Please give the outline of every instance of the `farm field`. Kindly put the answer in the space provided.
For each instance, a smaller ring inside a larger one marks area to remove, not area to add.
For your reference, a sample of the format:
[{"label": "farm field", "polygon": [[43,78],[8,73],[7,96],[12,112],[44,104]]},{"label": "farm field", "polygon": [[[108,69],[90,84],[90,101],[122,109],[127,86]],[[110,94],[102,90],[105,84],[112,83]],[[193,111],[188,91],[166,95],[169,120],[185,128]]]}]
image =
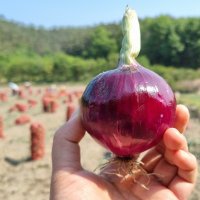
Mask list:
[{"label": "farm field", "polygon": [[[66,114],[68,102],[66,95],[63,91],[63,86],[57,86],[57,90],[55,87],[49,88],[49,86],[33,86],[31,92],[29,88],[24,88],[24,93],[20,96],[12,96],[8,87],[1,90],[7,91],[8,97],[7,101],[0,101],[0,114],[3,118],[4,126],[4,138],[0,140],[0,199],[13,200],[23,200],[27,199],[32,200],[45,200],[49,199],[49,193],[51,173],[51,152],[53,136],[57,128],[66,122]],[[81,143],[82,165],[89,170],[93,170],[103,161],[105,154],[105,150],[94,141],[86,134]],[[45,140],[45,155],[42,159],[34,161],[30,159],[31,154],[30,149],[30,126],[32,122],[37,122],[42,123],[46,131]],[[190,149],[197,157],[200,164],[200,118],[191,118],[191,119],[186,132],[186,136],[189,142]],[[42,98],[48,88],[56,92],[53,94],[61,94],[56,99],[57,106],[56,107],[55,112],[43,112]],[[25,124],[20,125],[16,125],[15,121],[22,113],[15,109],[11,109],[16,103],[27,104],[30,99],[35,101],[36,104],[29,107],[24,113],[31,117],[31,121]],[[77,85],[67,85],[64,89],[68,93],[77,93],[78,95],[73,97],[75,104],[78,105],[78,99],[85,86]],[[200,199],[200,175],[198,178],[198,183],[190,199],[191,200],[196,200]]]}]

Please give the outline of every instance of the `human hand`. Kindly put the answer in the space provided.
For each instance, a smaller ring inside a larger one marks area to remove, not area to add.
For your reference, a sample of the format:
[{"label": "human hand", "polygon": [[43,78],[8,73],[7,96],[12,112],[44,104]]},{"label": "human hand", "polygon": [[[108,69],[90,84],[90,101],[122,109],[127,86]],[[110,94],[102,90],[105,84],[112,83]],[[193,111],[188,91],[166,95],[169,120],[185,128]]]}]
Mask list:
[{"label": "human hand", "polygon": [[[84,170],[80,162],[80,152],[79,141],[83,138],[85,131],[81,124],[79,112],[76,112],[69,121],[56,132],[53,143],[52,156],[52,174],[50,198],[52,200],[102,200],[169,200],[186,200],[191,193],[195,183],[197,174],[197,163],[196,159],[192,154],[188,152],[187,142],[184,136],[180,133],[184,132],[189,119],[189,114],[187,109],[183,105],[178,105],[176,112],[176,119],[175,128],[171,128],[167,129],[164,135],[163,140],[160,144],[148,151],[145,155],[142,160],[145,170],[149,173],[163,175],[159,179],[154,176],[150,176],[150,182],[148,186],[148,190],[144,188],[139,184],[129,181],[126,183],[118,181],[113,183],[112,175],[106,176],[105,170],[101,175],[97,175],[91,172]],[[139,182],[143,182],[144,177],[142,175],[138,180]]]}]

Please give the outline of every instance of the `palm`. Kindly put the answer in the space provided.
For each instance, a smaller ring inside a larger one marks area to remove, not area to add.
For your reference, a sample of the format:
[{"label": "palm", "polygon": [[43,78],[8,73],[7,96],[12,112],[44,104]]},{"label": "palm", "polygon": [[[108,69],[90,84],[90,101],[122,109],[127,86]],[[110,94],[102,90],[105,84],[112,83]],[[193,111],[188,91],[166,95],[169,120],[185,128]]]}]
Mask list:
[{"label": "palm", "polygon": [[[71,196],[71,200],[82,199],[79,197],[84,197],[85,193],[87,200],[93,199],[98,200],[113,200],[111,199],[118,200],[147,200],[145,199],[152,200],[156,200],[154,199],[162,200],[164,196],[166,199],[177,200],[179,199],[174,193],[177,189],[174,184],[177,180],[181,185],[181,196],[185,191],[187,197],[193,187],[193,184],[190,184],[176,175],[177,168],[175,166],[167,164],[169,169],[166,172],[166,168],[160,168],[159,164],[166,161],[162,158],[161,158],[155,162],[158,162],[154,167],[155,171],[151,172],[157,174],[159,170],[159,173],[163,176],[167,175],[167,178],[163,180],[165,182],[161,182],[158,178],[156,178],[152,175],[148,175],[151,179],[150,184],[145,188],[140,184],[141,179],[145,179],[148,178],[144,176],[138,181],[139,183],[135,183],[132,179],[128,181],[122,182],[124,183],[118,182],[111,182],[111,177],[99,176],[84,170],[78,171],[74,174],[67,180],[72,183],[73,183],[73,187],[69,190],[68,188],[67,191],[68,195]],[[106,174],[105,170],[103,174]],[[154,151],[152,149],[151,153]],[[179,192],[177,195],[180,195]]]}]

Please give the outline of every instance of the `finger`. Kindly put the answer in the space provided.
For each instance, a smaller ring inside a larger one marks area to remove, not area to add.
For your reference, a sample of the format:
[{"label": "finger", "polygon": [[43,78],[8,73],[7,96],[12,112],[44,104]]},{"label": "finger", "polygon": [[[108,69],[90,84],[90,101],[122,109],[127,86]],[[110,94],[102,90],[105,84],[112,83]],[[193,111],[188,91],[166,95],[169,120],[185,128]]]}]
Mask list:
[{"label": "finger", "polygon": [[168,185],[172,180],[177,173],[177,167],[174,165],[169,164],[165,159],[161,159],[157,165],[156,166],[153,172],[153,173],[163,185],[168,186]]},{"label": "finger", "polygon": [[186,106],[179,104],[178,106],[177,104],[176,111],[175,123],[174,127],[178,130],[179,130],[180,133],[183,133],[185,130],[188,124],[189,120],[189,115],[190,117],[188,109]]},{"label": "finger", "polygon": [[183,151],[184,150],[179,150],[174,153],[174,164],[179,168],[182,170],[190,172],[190,171],[194,170],[197,166],[197,161],[194,155],[189,152]]},{"label": "finger", "polygon": [[82,125],[81,121],[80,112],[78,108],[72,115],[68,122],[66,123],[62,126],[56,131],[55,138],[65,139],[66,140],[73,143],[79,143],[82,138],[84,135],[85,131]]},{"label": "finger", "polygon": [[180,177],[188,182],[192,183],[196,183],[195,182],[197,178],[197,168],[196,168],[192,170],[187,170],[179,169],[178,172],[179,177]]},{"label": "finger", "polygon": [[179,176],[185,179],[186,180],[191,182],[195,176],[195,174],[194,172],[197,166],[197,162],[195,156],[188,152],[188,149],[187,142],[184,136],[177,131],[176,129],[172,128],[167,130],[165,134],[163,140],[166,147],[165,153],[164,156],[167,161],[171,164],[176,166],[179,170],[178,171]]},{"label": "finger", "polygon": [[167,129],[163,137],[163,146],[165,147],[164,160],[160,154],[160,160],[156,160],[156,156],[158,159],[159,153],[155,150],[151,150],[151,151],[148,155],[148,157],[143,159],[143,162],[146,162],[145,166],[148,171],[151,170],[150,172],[152,172],[159,177],[159,175],[161,175],[160,180],[164,185],[168,185],[174,177],[175,176],[177,171],[177,167],[175,166],[174,157],[174,152],[181,149],[186,151],[188,150],[187,143],[186,139],[185,139],[184,135],[180,134],[180,133],[177,129],[173,128],[168,128],[170,129]]},{"label": "finger", "polygon": [[174,128],[170,128],[169,130],[168,128],[163,137],[163,142],[165,147],[165,151],[164,156],[167,161],[171,164],[175,164],[175,159],[174,155],[176,151],[181,150],[188,151],[188,148],[186,139],[178,130]]},{"label": "finger", "polygon": [[155,167],[162,158],[163,156],[159,153],[158,152],[155,148],[151,149],[144,155],[144,156],[141,161],[143,164],[144,169],[149,173],[152,173]]},{"label": "finger", "polygon": [[179,168],[183,170],[189,171],[193,170],[196,164],[196,160],[194,156],[190,153],[183,150],[173,151],[168,150],[165,155],[166,160],[170,163],[170,164],[175,165]]},{"label": "finger", "polygon": [[[178,130],[181,133],[183,133],[185,130],[188,124],[189,120],[189,112],[186,106],[179,104],[179,106],[178,104],[176,108],[175,119],[174,128]],[[156,146],[156,150],[160,153],[163,154],[165,151],[165,144],[164,146],[163,141],[162,141]]]},{"label": "finger", "polygon": [[70,120],[57,130],[55,135],[54,138],[52,152],[52,160],[53,170],[58,170],[63,169],[71,171],[78,170],[82,169],[80,162],[80,149],[78,144],[84,135],[84,129],[82,126],[79,111],[78,111],[73,114],[73,115],[70,119]]},{"label": "finger", "polygon": [[197,161],[194,155],[191,154],[187,152],[180,150],[175,154],[176,161],[175,165],[179,166],[178,175],[180,176],[176,176],[170,184],[169,187],[176,195],[178,199],[188,199],[188,198],[192,191],[194,187],[197,177]]},{"label": "finger", "polygon": [[179,149],[186,150],[187,152],[188,148],[187,143],[185,136],[181,134],[180,133],[177,129],[173,128],[169,128],[169,130],[168,128],[163,136],[163,144],[165,145],[165,149],[168,150],[174,151]]},{"label": "finger", "polygon": [[190,196],[192,192],[194,187],[194,183],[191,183],[186,181],[178,176],[176,177],[175,177],[168,187],[172,192],[176,195],[177,199],[189,199]]},{"label": "finger", "polygon": [[[150,172],[152,171],[159,161],[161,159],[157,159],[162,155],[160,154],[164,154],[165,150],[165,146],[162,140],[156,147],[156,148],[149,151],[147,153],[143,158],[142,161],[145,165],[145,169]],[[175,125],[174,127],[182,133],[184,132],[187,126],[189,119],[189,112],[187,108],[183,105],[177,105],[176,110]],[[180,145],[184,145],[183,146],[185,145],[181,143],[182,144],[177,143],[179,142],[179,137],[176,142],[175,140],[172,144],[172,146],[175,146],[179,148]],[[170,146],[170,140],[168,143],[168,134],[166,137],[166,141]],[[167,129],[166,133],[168,131]],[[180,132],[179,135],[181,135]],[[165,137],[165,132],[164,135]],[[174,139],[176,139],[175,137]],[[185,146],[186,148],[186,145]]]}]

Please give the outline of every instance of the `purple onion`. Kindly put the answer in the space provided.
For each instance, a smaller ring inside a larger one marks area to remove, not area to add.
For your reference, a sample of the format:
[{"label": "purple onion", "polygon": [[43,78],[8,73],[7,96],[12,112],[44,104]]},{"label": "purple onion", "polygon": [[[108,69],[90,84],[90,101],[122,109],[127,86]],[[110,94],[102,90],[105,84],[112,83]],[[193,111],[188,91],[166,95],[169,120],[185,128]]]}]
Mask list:
[{"label": "purple onion", "polygon": [[[119,157],[131,157],[152,147],[160,141],[166,129],[173,126],[175,118],[176,101],[173,91],[164,79],[155,73],[137,63],[134,56],[132,57],[128,56],[131,51],[124,53],[123,46],[122,48],[119,65],[116,69],[101,73],[90,82],[84,91],[81,102],[82,114],[82,122],[85,129],[90,135],[102,145]],[[136,56],[138,55],[137,48],[134,52]],[[132,51],[130,55],[134,55]]]}]

